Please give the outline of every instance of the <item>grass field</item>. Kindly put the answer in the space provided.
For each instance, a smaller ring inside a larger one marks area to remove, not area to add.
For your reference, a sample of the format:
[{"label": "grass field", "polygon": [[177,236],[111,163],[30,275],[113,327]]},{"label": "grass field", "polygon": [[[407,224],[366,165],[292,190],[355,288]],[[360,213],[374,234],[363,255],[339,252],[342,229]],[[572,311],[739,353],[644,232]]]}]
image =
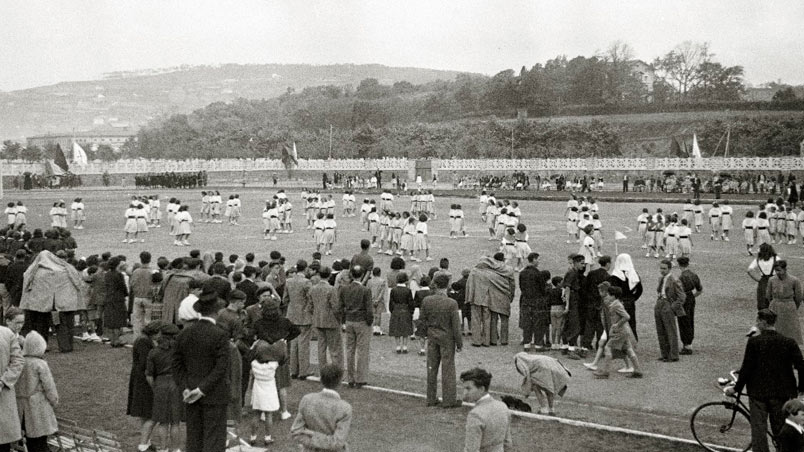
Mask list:
[{"label": "grass field", "polygon": [[[614,255],[613,230],[624,232],[629,239],[619,242],[619,251],[632,254],[646,290],[637,307],[638,330],[641,341],[638,350],[646,376],[637,382],[615,375],[609,380],[597,380],[576,361],[563,361],[574,375],[566,397],[557,402],[558,415],[690,438],[688,416],[697,405],[720,397],[713,381],[740,364],[745,343],[744,333],[753,322],[755,285],[744,272],[751,259],[746,255],[740,234],[735,234],[731,242],[710,241],[707,234],[695,235],[691,268],[701,276],[705,293],[697,300],[695,354],[675,363],[660,363],[653,318],[654,295],[658,281],[658,260],[644,257],[635,233],[635,219],[642,207],[663,207],[666,213],[681,209],[681,204],[601,203],[606,253]],[[62,391],[76,391],[66,399],[59,414],[89,424],[132,426],[123,416],[129,354],[116,350],[105,349],[97,354],[78,353],[70,356],[51,355],[53,360],[69,363],[67,367],[53,366]],[[240,190],[244,216],[241,226],[196,224],[190,248],[241,254],[255,251],[258,260],[265,259],[271,250],[280,250],[291,263],[300,258],[310,259],[314,246],[300,218],[298,194],[290,194],[296,206],[296,234],[282,235],[277,242],[262,241],[260,214],[264,200],[274,194],[267,190]],[[157,256],[173,257],[186,254],[189,248],[172,247],[166,228],[151,230],[144,244],[122,245],[123,212],[131,191],[82,191],[89,217],[85,230],[75,231],[81,256],[108,251],[127,254],[133,262],[140,250],[147,249]],[[475,200],[439,198],[436,202],[441,216],[430,224],[433,257],[449,257],[454,274],[474,264],[479,256],[496,251],[493,243],[486,240],[484,228],[477,218]],[[542,255],[540,268],[564,275],[567,255],[578,250],[578,244],[565,244],[562,201],[522,201],[523,222],[529,226],[531,247]],[[372,339],[370,384],[422,392],[426,370],[424,358],[413,355],[395,355],[390,337]],[[493,391],[516,393],[521,381],[512,364],[512,356],[520,350],[516,299],[513,304],[511,346],[479,349],[469,347],[457,357],[459,371],[479,364],[494,373]],[[8,193],[6,199],[22,199],[29,207],[30,227],[46,227],[49,223],[46,213],[57,198],[71,199],[75,193],[61,192]],[[348,257],[357,251],[357,240],[364,237],[355,218],[339,219],[339,238],[333,258]],[[466,212],[469,239],[449,240],[446,210],[452,202],[462,203]],[[776,250],[789,260],[792,275],[803,273],[801,244],[796,246],[780,245]],[[178,196],[197,211],[201,201],[198,192],[159,192],[162,197]],[[99,385],[116,382],[108,391],[121,393],[121,403],[112,403],[107,392],[98,392]],[[391,257],[378,255],[374,261],[386,271]],[[734,219],[739,223],[748,207],[735,205]],[[396,201],[399,209],[406,209],[406,197]],[[457,427],[445,424],[444,435]],[[62,378],[75,372],[78,378]]]}]

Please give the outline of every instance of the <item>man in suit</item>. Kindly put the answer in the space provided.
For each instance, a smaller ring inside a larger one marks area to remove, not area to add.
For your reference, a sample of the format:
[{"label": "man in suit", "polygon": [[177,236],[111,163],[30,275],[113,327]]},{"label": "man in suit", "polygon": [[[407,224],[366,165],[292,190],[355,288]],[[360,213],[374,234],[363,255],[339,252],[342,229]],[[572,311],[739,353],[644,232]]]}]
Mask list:
[{"label": "man in suit", "polygon": [[[775,329],[777,315],[769,309],[762,309],[757,314],[756,327],[761,333],[748,339],[743,360],[735,386],[726,389],[726,395],[733,395],[740,392],[747,386],[751,414],[752,450],[756,452],[768,452],[767,435],[767,425],[769,416],[772,433],[777,436],[785,422],[785,417],[781,409],[787,400],[804,395],[804,359],[796,342],[792,339],[779,334]],[[794,368],[798,375],[798,383],[794,374]]]},{"label": "man in suit", "polygon": [[309,451],[348,451],[347,439],[352,419],[352,407],[348,402],[341,400],[337,390],[343,375],[342,369],[334,364],[326,364],[321,369],[321,383],[323,387],[322,391],[305,395],[300,401],[297,415],[291,427],[291,435],[301,446],[302,452]]},{"label": "man in suit", "polygon": [[464,392],[463,401],[475,403],[475,407],[468,414],[465,433],[465,452],[504,452],[512,449],[512,439],[510,429],[510,413],[507,406],[503,402],[493,399],[488,392],[491,381],[492,375],[483,369],[475,368],[461,374],[460,378]]},{"label": "man in suit", "polygon": [[236,289],[241,291],[246,294],[245,306],[248,307],[259,302],[256,293],[259,287],[258,287],[254,280],[257,270],[255,267],[248,265],[243,270],[243,278],[240,282],[236,284]]},{"label": "man in suit", "polygon": [[367,384],[369,364],[369,350],[372,333],[371,329],[373,322],[373,306],[370,289],[364,286],[360,282],[363,278],[365,271],[360,265],[350,268],[351,281],[338,289],[339,309],[343,316],[345,327],[347,355],[347,378],[350,387],[360,388]]},{"label": "man in suit", "polygon": [[328,282],[331,271],[328,267],[324,267],[311,279],[314,283],[310,289],[309,294],[311,301],[309,305],[312,321],[312,326],[316,329],[318,340],[318,361],[320,366],[329,362],[327,358],[327,349],[330,353],[332,363],[343,366],[343,359],[342,342],[340,328],[341,324],[338,299],[336,291]]},{"label": "man in suit", "polygon": [[661,355],[660,362],[679,362],[679,342],[676,317],[683,314],[683,305],[685,298],[683,287],[678,279],[671,274],[672,261],[665,259],[660,262],[659,268],[661,276],[657,290],[658,296],[654,309],[655,321]]},{"label": "man in suit", "polygon": [[439,404],[437,397],[437,384],[439,365],[442,369],[442,408],[448,408],[460,407],[461,403],[457,401],[455,370],[455,353],[461,351],[462,347],[461,322],[460,315],[456,301],[446,296],[445,291],[449,284],[449,276],[443,273],[436,276],[432,284],[436,293],[424,298],[421,309],[420,321],[426,330],[427,338],[427,406],[435,406]]},{"label": "man in suit", "polygon": [[300,335],[290,343],[290,371],[293,378],[304,380],[310,375],[310,343],[312,335],[311,325],[312,321],[311,311],[309,307],[310,300],[309,293],[312,283],[305,276],[307,263],[304,259],[297,261],[295,275],[286,281],[286,289],[283,295],[283,302],[287,307],[287,319],[301,331]]},{"label": "man in suit", "polygon": [[177,387],[182,390],[186,407],[186,452],[223,452],[226,446],[226,430],[227,406],[230,400],[230,387],[229,372],[230,360],[228,334],[216,324],[219,310],[222,306],[218,298],[218,293],[212,285],[205,284],[202,293],[193,308],[202,315],[199,320],[181,331],[177,337],[172,366]]}]

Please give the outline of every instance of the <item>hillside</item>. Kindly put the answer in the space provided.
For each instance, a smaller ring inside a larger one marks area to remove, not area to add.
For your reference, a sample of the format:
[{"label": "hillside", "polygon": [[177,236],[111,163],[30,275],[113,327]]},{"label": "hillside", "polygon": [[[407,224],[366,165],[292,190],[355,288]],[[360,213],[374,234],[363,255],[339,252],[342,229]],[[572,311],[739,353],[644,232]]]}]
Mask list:
[{"label": "hillside", "polygon": [[191,66],[172,69],[110,74],[100,80],[69,82],[17,91],[0,92],[0,139],[12,139],[22,141],[24,137],[42,133],[89,129],[97,118],[107,123],[126,123],[136,128],[155,118],[188,112],[219,101],[227,102],[237,98],[260,99],[272,98],[287,92],[288,88],[296,90],[311,86],[330,85],[357,87],[362,79],[374,78],[386,86],[404,80],[416,85],[439,80],[452,80],[459,72],[412,68],[389,67],[381,65],[357,65],[347,64],[325,65],[244,65],[229,64],[217,66]]}]

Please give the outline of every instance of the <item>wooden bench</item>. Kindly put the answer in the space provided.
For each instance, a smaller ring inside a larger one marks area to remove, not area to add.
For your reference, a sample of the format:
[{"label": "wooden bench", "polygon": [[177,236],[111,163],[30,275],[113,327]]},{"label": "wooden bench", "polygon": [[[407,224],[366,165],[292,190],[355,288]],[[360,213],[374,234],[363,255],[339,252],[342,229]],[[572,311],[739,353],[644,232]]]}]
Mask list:
[{"label": "wooden bench", "polygon": [[63,419],[58,419],[59,431],[55,434],[49,437],[48,442],[52,450],[57,450],[60,452],[122,452],[123,448],[115,435],[111,433],[98,430],[91,430],[80,427],[74,421]]}]

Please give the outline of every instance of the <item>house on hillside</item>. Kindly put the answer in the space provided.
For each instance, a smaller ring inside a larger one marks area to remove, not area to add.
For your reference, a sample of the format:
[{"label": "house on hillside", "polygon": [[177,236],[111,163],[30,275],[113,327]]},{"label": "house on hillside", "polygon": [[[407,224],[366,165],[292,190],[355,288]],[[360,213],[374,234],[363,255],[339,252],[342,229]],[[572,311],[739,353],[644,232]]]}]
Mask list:
[{"label": "house on hillside", "polygon": [[645,87],[646,93],[643,100],[648,103],[653,102],[653,91],[654,83],[657,78],[655,71],[652,65],[648,64],[641,60],[633,60],[629,62],[631,69],[631,75],[638,79],[643,85]]},{"label": "house on hillside", "polygon": [[778,90],[778,88],[762,87],[747,87],[742,97],[744,101],[759,101],[770,102]]}]

